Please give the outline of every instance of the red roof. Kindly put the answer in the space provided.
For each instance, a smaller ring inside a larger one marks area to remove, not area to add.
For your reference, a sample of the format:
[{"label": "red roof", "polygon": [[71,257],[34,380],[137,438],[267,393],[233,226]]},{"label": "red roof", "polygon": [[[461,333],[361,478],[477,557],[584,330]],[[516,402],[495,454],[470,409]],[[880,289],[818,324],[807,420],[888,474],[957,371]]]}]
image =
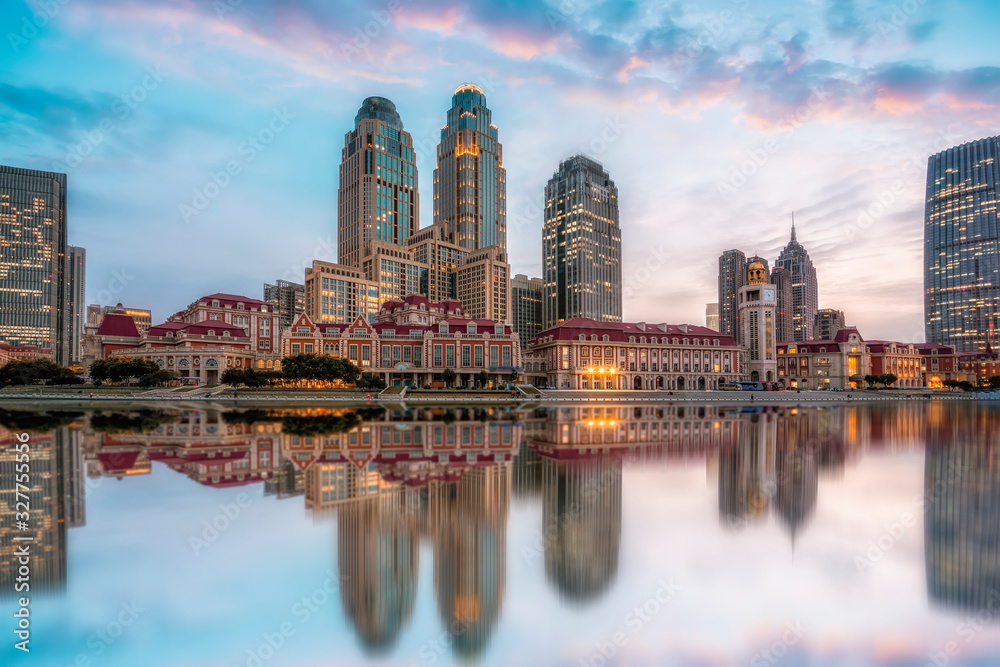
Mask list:
[{"label": "red roof", "polygon": [[243,303],[247,307],[256,306],[254,307],[266,306],[270,305],[263,301],[243,296],[223,293],[215,293],[198,299],[198,301],[211,303],[214,300],[218,300],[223,307],[227,305],[234,307],[239,303]]},{"label": "red roof", "polygon": [[140,338],[139,332],[132,317],[123,311],[117,310],[104,315],[96,335],[105,336]]},{"label": "red roof", "polygon": [[139,455],[139,451],[133,450],[131,451],[103,452],[98,452],[98,457],[106,472],[123,472],[132,469]]},{"label": "red roof", "polygon": [[230,332],[230,337],[241,338],[247,338],[248,336],[244,327],[215,320],[203,320],[196,323],[170,321],[151,327],[148,332],[149,337],[163,337],[169,332],[184,332],[199,335],[205,335],[210,330],[215,331],[217,336],[226,331]]},{"label": "red roof", "polygon": [[719,340],[719,344],[725,346],[736,346],[735,339],[703,326],[683,324],[627,323],[602,322],[587,318],[571,318],[566,321],[544,330],[532,340],[550,336],[557,340],[578,340],[582,333],[589,342],[592,335],[597,335],[600,342],[606,334],[611,342],[627,342],[630,336],[641,336],[665,338],[693,338]]}]

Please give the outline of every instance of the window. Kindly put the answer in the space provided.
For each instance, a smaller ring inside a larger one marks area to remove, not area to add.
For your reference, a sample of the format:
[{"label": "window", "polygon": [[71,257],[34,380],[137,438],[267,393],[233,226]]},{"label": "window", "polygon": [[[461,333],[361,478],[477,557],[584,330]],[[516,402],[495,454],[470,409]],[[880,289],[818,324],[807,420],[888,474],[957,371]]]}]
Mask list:
[{"label": "window", "polygon": [[391,365],[391,347],[386,345],[381,346],[382,356],[382,360],[381,362],[383,367],[387,367]]},{"label": "window", "polygon": [[490,366],[495,367],[499,365],[499,346],[491,345],[490,348]]},{"label": "window", "polygon": [[349,344],[349,359],[356,362],[358,359],[358,344]]},{"label": "window", "polygon": [[511,367],[511,348],[508,346],[504,346],[502,350],[502,365],[505,367]]},{"label": "window", "polygon": [[445,351],[446,367],[455,367],[455,345],[446,345]]},{"label": "window", "polygon": [[301,350],[301,345],[298,343],[293,343],[291,345],[292,355],[299,354]]},{"label": "window", "polygon": [[412,360],[412,346],[404,346],[402,350],[403,356],[403,363],[410,363]]},{"label": "window", "polygon": [[308,333],[310,332],[310,328],[306,326],[301,326],[296,328],[296,332],[299,333]]},{"label": "window", "polygon": [[312,353],[313,351],[313,344],[304,344],[304,352],[307,353]]},{"label": "window", "polygon": [[606,334],[602,336],[602,341],[605,342],[609,342],[610,338],[609,339],[609,335]]},{"label": "window", "polygon": [[504,335],[504,325],[502,324],[497,324],[495,327],[495,335],[500,336]]},{"label": "window", "polygon": [[471,367],[471,345],[462,345],[462,367]]},{"label": "window", "polygon": [[483,345],[477,345],[474,349],[475,367],[483,367]]},{"label": "window", "polygon": [[437,344],[433,346],[433,363],[435,367],[441,367],[443,359],[442,355],[443,351],[441,346],[443,345]]},{"label": "window", "polygon": [[439,324],[439,333],[444,334],[448,334],[449,332],[449,324],[443,322]]},{"label": "window", "polygon": [[467,326],[467,333],[470,335],[476,335],[477,333],[477,328],[475,323],[469,323]]},{"label": "window", "polygon": [[400,363],[401,359],[401,346],[397,345],[393,345],[393,365]]}]

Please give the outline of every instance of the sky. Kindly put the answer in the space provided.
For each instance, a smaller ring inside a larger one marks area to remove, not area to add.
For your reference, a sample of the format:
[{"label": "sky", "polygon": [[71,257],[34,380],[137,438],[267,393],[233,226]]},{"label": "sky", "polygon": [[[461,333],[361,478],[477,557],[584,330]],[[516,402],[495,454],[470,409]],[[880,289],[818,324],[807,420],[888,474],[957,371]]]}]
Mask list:
[{"label": "sky", "polygon": [[796,0],[608,1],[586,0],[485,0],[467,3],[403,0],[338,2],[238,0],[7,0],[0,7],[0,164],[69,173],[69,242],[87,248],[87,301],[151,308],[157,322],[207,293],[226,292],[261,298],[263,283],[283,279],[301,282],[306,264],[336,258],[336,200],[340,150],[363,98],[376,94],[393,100],[417,148],[423,226],[431,225],[433,155],[454,88],[467,81],[483,87],[499,132],[507,175],[508,246],[512,273],[541,274],[542,190],[561,160],[582,151],[602,162],[618,186],[623,243],[624,319],[634,321],[704,324],[705,303],[717,301],[717,257],[732,247],[773,260],[787,241],[794,211],[797,234],[818,268],[820,308],[839,308],[867,339],[923,340],[922,263],[923,202],[927,157],[948,147],[999,133],[1000,55],[994,45],[1000,5],[989,0]]}]

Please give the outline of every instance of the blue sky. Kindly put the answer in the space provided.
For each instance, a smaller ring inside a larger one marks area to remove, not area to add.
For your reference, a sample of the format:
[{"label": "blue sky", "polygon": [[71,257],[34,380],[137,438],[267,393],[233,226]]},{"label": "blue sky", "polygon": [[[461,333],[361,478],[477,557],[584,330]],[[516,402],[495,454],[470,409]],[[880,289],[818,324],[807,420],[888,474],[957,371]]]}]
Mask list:
[{"label": "blue sky", "polygon": [[[385,2],[52,0],[3,3],[0,12],[0,163],[70,172],[70,242],[88,249],[88,300],[152,308],[158,321],[208,292],[232,292],[260,298],[263,281],[300,278],[307,262],[335,258],[337,166],[344,137],[364,96],[382,95],[394,100],[417,146],[421,186],[421,226],[431,224],[433,149],[455,86],[471,80],[485,89],[500,134],[508,176],[509,250],[513,271],[538,275],[540,268],[541,193],[560,159],[582,150],[602,161],[620,188],[627,320],[702,323],[705,303],[716,299],[716,257],[732,246],[773,259],[785,242],[793,209],[801,242],[810,250],[820,274],[820,307],[842,308],[865,337],[922,340],[922,214],[926,159],[936,150],[997,133],[1000,74],[995,38],[1000,6],[984,1],[907,0],[898,2],[717,0],[698,2],[493,1],[462,3],[392,0]],[[239,173],[219,177],[231,161]]]}]

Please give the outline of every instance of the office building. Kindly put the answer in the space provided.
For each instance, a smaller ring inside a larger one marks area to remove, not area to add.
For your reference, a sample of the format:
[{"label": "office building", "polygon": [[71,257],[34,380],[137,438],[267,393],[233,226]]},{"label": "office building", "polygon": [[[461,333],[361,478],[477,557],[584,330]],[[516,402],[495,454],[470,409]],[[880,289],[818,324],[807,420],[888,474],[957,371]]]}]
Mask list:
[{"label": "office building", "polygon": [[818,306],[818,290],[816,270],[805,248],[797,241],[795,228],[793,223],[789,243],[783,249],[775,263],[775,267],[788,270],[791,275],[792,289],[792,317],[793,337],[794,341],[805,341],[814,339],[813,327]]},{"label": "office building", "polygon": [[315,323],[351,322],[360,315],[370,319],[378,313],[381,303],[378,283],[367,279],[361,269],[332,263],[314,260],[312,266],[305,270],[305,312]]},{"label": "office building", "polygon": [[1000,313],[1000,240],[998,236],[997,202],[1000,183],[1000,137],[991,137],[948,149],[930,157],[928,162],[924,230],[924,287],[925,335],[926,341],[951,346],[962,352],[983,352],[993,343]]},{"label": "office building", "polygon": [[740,334],[739,322],[738,295],[739,290],[744,284],[746,273],[746,255],[740,250],[733,249],[723,252],[719,259],[718,286],[719,321],[719,332],[733,338],[738,341]]},{"label": "office building", "polygon": [[543,299],[543,323],[546,328],[573,318],[584,318],[607,322],[622,322],[622,285],[621,238],[617,187],[601,164],[584,155],[576,155],[563,161],[546,186],[544,219],[542,235],[544,284]]},{"label": "office building", "polygon": [[[369,243],[375,241],[404,246],[419,227],[418,177],[411,135],[403,130],[403,123],[392,101],[382,97],[367,97],[355,117],[355,128],[345,135],[339,172],[338,205],[338,264],[360,268]],[[367,277],[378,282],[378,278],[371,275]]]},{"label": "office building", "polygon": [[68,363],[80,363],[82,351],[81,344],[82,338],[86,324],[86,251],[83,247],[67,246],[67,276],[68,282],[67,289],[68,331]]},{"label": "office building", "polygon": [[272,284],[264,283],[263,294],[263,300],[271,306],[278,319],[281,330],[290,326],[295,316],[305,311],[305,285],[283,280],[279,280]]},{"label": "office building", "polygon": [[522,348],[542,330],[542,302],[543,282],[541,278],[529,278],[524,274],[517,274],[511,281],[511,299],[510,308],[512,325],[515,331],[519,334]]},{"label": "office building", "polygon": [[846,327],[844,311],[833,309],[823,309],[816,312],[814,320],[814,337],[818,340],[832,340],[838,331]]},{"label": "office building", "polygon": [[706,305],[706,327],[715,331],[719,331],[719,303],[710,303]]},{"label": "office building", "polygon": [[66,364],[70,362],[69,318],[67,287],[67,175],[0,165],[0,339],[14,346],[33,346],[52,349],[55,363]]},{"label": "office building", "polygon": [[789,341],[794,339],[793,310],[793,296],[791,275],[789,271],[776,266],[771,272],[770,282],[775,285],[776,290],[777,306],[775,314],[776,320],[776,335],[778,341]]}]

